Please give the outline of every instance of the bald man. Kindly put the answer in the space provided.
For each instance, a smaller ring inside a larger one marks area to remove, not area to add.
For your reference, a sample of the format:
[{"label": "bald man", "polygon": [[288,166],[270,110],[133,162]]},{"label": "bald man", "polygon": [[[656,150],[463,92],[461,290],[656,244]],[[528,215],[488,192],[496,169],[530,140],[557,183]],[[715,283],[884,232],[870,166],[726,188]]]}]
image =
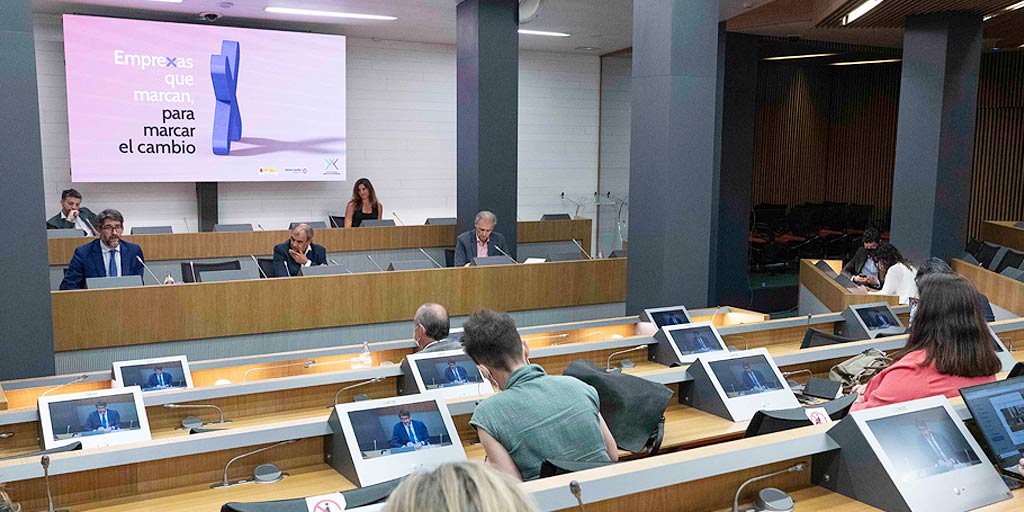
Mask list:
[{"label": "bald man", "polygon": [[461,341],[448,340],[450,326],[448,313],[445,307],[436,303],[425,303],[418,308],[414,316],[414,339],[417,344],[417,352],[427,353],[432,352],[462,349]]},{"label": "bald man", "polygon": [[289,240],[274,247],[273,258],[273,277],[286,277],[299,275],[300,269],[304,267],[327,264],[326,249],[322,246],[312,243],[314,232],[313,228],[307,224],[299,224],[292,229]]}]

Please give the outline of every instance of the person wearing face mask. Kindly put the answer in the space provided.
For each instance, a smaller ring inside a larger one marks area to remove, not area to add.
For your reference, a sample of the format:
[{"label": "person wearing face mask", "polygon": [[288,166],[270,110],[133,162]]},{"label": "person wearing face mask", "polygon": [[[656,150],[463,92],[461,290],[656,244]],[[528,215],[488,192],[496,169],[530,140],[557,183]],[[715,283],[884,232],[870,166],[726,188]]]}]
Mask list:
[{"label": "person wearing face mask", "polygon": [[119,277],[133,275],[143,276],[144,268],[140,260],[145,259],[140,246],[120,239],[124,229],[122,213],[113,209],[106,209],[97,216],[97,227],[99,231],[99,238],[76,249],[65,273],[59,288],[61,290],[85,289],[87,278],[108,277]]},{"label": "person wearing face mask", "polygon": [[876,289],[880,288],[880,280],[878,274],[878,270],[871,256],[874,251],[878,246],[881,238],[879,230],[873,227],[868,227],[864,232],[862,238],[863,245],[856,252],[852,259],[843,267],[842,272],[853,276],[852,279],[856,284],[863,285]]},{"label": "person wearing face mask", "polygon": [[417,310],[414,316],[414,340],[417,345],[415,351],[425,353],[461,349],[462,345],[460,341],[448,339],[450,326],[448,313],[444,306],[436,303],[424,303]]},{"label": "person wearing face mask", "polygon": [[312,243],[314,232],[313,228],[307,224],[299,224],[292,229],[289,240],[275,246],[273,254],[273,271],[274,277],[298,276],[301,268],[317,265],[327,265],[326,250],[323,246]]},{"label": "person wearing face mask", "polygon": [[476,429],[489,461],[500,470],[524,481],[539,478],[542,461],[550,459],[584,462],[605,462],[618,460],[616,443],[599,410],[599,396],[594,388],[576,378],[548,375],[540,365],[529,364],[529,347],[521,338],[512,319],[506,314],[485,310],[473,314],[464,325],[463,343],[465,352],[481,369],[482,374],[502,391],[484,400],[476,407],[470,422]]}]

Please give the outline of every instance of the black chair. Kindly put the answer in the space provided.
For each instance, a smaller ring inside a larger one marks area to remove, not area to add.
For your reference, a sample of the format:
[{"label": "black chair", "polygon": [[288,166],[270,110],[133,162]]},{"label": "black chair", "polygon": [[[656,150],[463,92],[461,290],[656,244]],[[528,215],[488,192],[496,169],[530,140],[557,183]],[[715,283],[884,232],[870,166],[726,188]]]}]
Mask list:
[{"label": "black chair", "polygon": [[[346,502],[346,510],[384,502],[400,483],[402,479],[395,479],[389,481],[341,492]],[[222,506],[221,512],[307,512],[307,506],[305,498],[274,501],[247,503],[239,503],[233,502],[227,503]]]},{"label": "black chair", "polygon": [[131,228],[131,235],[139,235],[162,234],[173,234],[173,230],[171,226],[137,226]]},{"label": "black chair", "polygon": [[983,242],[981,247],[976,255],[975,255],[981,266],[988,269],[991,265],[994,258],[1001,247],[997,245],[986,242]]},{"label": "black chair", "polygon": [[328,217],[329,225],[333,228],[343,228],[345,224],[345,219],[344,215],[339,216],[335,215],[330,215],[329,213]]},{"label": "black chair", "polygon": [[982,242],[976,239],[971,239],[966,246],[965,251],[970,254],[977,259],[977,257],[982,247]]},{"label": "black chair", "polygon": [[201,272],[212,271],[235,270],[241,270],[241,264],[239,260],[212,263],[181,262],[182,281],[186,283],[202,282]]},{"label": "black chair", "polygon": [[1005,254],[994,270],[997,273],[1001,273],[1004,269],[1011,268],[1022,269],[1022,264],[1024,264],[1024,253],[1008,249]]},{"label": "black chair", "polygon": [[72,443],[64,446],[51,449],[33,452],[24,454],[5,457],[0,457],[0,461],[12,460],[16,459],[38,457],[46,455],[71,451],[81,450],[82,446],[81,442],[76,441]]},{"label": "black chair", "polygon": [[[808,418],[803,407],[779,410],[760,410],[752,418],[744,435],[745,438],[793,429],[814,424]],[[844,397],[830,401],[815,407],[824,408],[826,412],[833,421],[838,421],[846,416],[858,397],[858,393],[852,393]]]},{"label": "black chair", "polygon": [[257,258],[257,263],[261,271],[260,276],[262,278],[266,277],[269,278],[274,276],[273,265],[273,258]]}]

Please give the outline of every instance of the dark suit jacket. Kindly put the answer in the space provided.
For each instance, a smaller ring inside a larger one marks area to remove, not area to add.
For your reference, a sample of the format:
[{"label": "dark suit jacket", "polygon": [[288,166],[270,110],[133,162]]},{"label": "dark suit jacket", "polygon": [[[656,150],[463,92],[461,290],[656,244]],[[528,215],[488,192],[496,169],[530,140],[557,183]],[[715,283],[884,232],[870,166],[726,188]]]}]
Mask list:
[{"label": "dark suit jacket", "polygon": [[[405,425],[399,421],[393,428],[393,435],[390,442],[392,447],[398,448],[404,446],[411,441],[407,431]],[[429,434],[427,428],[424,423],[416,420],[411,420],[412,427],[419,441],[429,445]]]},{"label": "dark suit jacket", "polygon": [[445,369],[444,376],[446,383],[452,383],[462,381],[468,381],[468,375],[465,369],[457,366],[453,368],[450,367]]},{"label": "dark suit jacket", "polygon": [[151,388],[159,385],[168,386],[173,385],[174,378],[168,372],[163,372],[161,376],[163,383],[158,382],[157,374],[152,374],[149,378],[147,382],[147,387]]},{"label": "dark suit jacket", "polygon": [[[742,374],[742,383],[745,390],[752,389],[756,387],[754,380],[748,372],[744,371]],[[768,387],[769,382],[762,373],[757,370],[752,369],[751,371],[757,379],[757,383],[762,387]]]},{"label": "dark suit jacket", "polygon": [[[280,277],[297,276],[301,266],[292,259],[289,253],[290,245],[290,241],[287,241],[274,247],[273,260],[273,277]],[[311,242],[310,246],[311,250],[307,255],[313,266],[322,265],[327,264],[326,249],[322,246]],[[287,265],[287,274],[285,274],[285,265]]]},{"label": "dark suit jacket", "polygon": [[[95,430],[101,426],[100,417],[98,411],[92,411],[87,418],[86,425],[87,430]],[[108,408],[106,412],[107,412],[108,427],[119,427],[120,423],[119,413],[115,410]]]},{"label": "dark suit jacket", "polygon": [[[59,289],[66,290],[84,289],[86,285],[86,278],[101,277],[107,277],[107,267],[104,263],[100,240],[96,239],[76,249],[65,273]],[[121,271],[122,276],[138,275],[143,276],[144,268],[135,256],[145,259],[140,246],[126,241],[122,239],[119,244]]]},{"label": "dark suit jacket", "polygon": [[[47,229],[72,229],[76,227],[75,224],[61,218],[61,213],[58,213],[46,221]],[[80,217],[93,227],[93,229],[98,229],[96,216],[90,209],[82,207],[79,211]]]},{"label": "dark suit jacket", "polygon": [[[457,237],[457,241],[454,262],[454,267],[461,267],[470,262],[477,256],[477,243],[475,229],[463,233]],[[492,232],[488,242],[488,256],[502,256],[501,252],[494,248],[497,246],[510,255],[514,257],[515,255],[509,252],[504,236],[500,233],[496,232]]]},{"label": "dark suit jacket", "polygon": [[863,246],[858,248],[852,259],[842,268],[842,272],[847,273],[854,276],[859,275],[867,261],[868,251]]}]

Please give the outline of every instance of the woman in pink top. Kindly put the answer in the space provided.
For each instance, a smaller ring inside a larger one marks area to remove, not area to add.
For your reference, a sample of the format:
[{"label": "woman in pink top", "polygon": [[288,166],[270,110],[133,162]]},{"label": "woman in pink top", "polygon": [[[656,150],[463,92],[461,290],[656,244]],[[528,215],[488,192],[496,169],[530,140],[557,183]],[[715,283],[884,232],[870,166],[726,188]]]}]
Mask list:
[{"label": "woman in pink top", "polygon": [[862,396],[851,410],[859,410],[937,395],[956,397],[960,388],[994,381],[1001,365],[990,337],[977,298],[977,291],[967,279],[956,274],[937,273],[923,276],[919,283],[920,301],[906,347],[894,354],[894,363],[874,377],[858,390]]}]

